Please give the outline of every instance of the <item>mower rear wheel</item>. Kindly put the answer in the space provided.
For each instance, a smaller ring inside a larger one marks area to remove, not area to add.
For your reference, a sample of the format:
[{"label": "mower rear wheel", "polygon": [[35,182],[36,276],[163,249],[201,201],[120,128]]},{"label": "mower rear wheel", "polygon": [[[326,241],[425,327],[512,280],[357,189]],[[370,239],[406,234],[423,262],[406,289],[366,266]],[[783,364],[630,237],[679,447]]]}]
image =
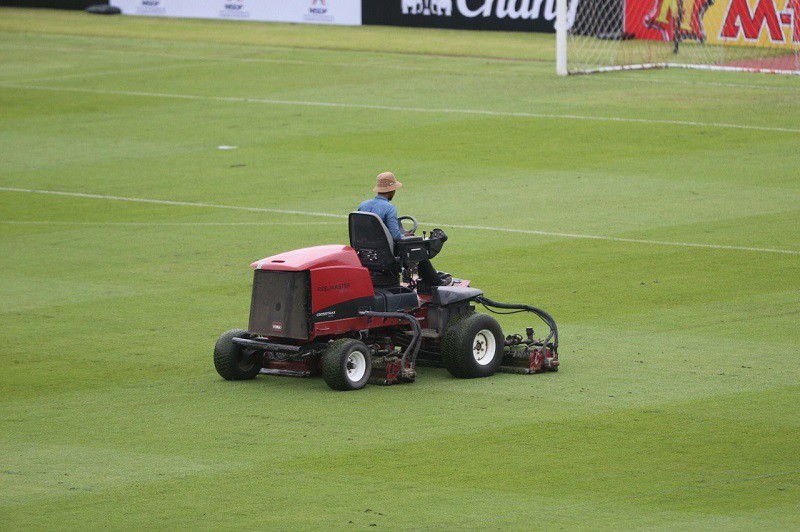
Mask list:
[{"label": "mower rear wheel", "polygon": [[220,376],[227,380],[246,380],[255,378],[261,370],[261,362],[259,353],[254,350],[245,348],[233,342],[233,338],[248,338],[249,334],[246,330],[234,329],[222,334],[217,341],[214,351],[214,365]]},{"label": "mower rear wheel", "polygon": [[368,347],[361,341],[347,338],[334,341],[327,348],[323,356],[322,373],[324,379],[331,389],[343,391],[356,390],[363,388],[367,383],[371,375],[372,367],[372,358]]},{"label": "mower rear wheel", "polygon": [[442,359],[447,369],[453,376],[461,378],[477,378],[491,376],[497,371],[502,362],[504,351],[504,338],[500,324],[491,316],[480,313],[469,313],[458,317],[448,325],[442,340]]}]

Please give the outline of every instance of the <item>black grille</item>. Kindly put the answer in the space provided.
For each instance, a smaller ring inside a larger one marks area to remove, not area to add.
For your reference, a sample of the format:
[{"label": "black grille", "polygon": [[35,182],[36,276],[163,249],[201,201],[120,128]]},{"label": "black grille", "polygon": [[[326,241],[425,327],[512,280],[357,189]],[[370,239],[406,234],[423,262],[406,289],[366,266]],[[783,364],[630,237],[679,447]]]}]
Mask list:
[{"label": "black grille", "polygon": [[309,272],[288,272],[255,270],[251,303],[249,326],[249,332],[265,336],[298,339],[307,339],[309,335],[309,310],[310,306],[309,289]]}]

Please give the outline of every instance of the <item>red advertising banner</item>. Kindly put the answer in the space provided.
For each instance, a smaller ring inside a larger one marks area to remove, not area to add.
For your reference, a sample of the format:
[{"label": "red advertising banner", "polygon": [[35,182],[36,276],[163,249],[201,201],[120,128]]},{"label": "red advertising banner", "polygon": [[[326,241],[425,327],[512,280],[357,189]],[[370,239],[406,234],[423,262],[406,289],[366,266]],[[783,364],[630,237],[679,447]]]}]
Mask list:
[{"label": "red advertising banner", "polygon": [[627,0],[625,4],[625,32],[638,39],[673,41],[677,37],[683,41],[697,41],[711,44],[797,48],[800,43],[800,0],[706,0]]}]

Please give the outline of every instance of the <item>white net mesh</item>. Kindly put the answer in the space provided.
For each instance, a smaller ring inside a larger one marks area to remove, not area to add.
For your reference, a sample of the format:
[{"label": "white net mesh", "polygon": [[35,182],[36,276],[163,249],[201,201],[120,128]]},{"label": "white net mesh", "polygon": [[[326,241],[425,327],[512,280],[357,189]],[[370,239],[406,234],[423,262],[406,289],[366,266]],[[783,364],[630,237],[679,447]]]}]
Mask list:
[{"label": "white net mesh", "polygon": [[572,73],[670,66],[800,74],[800,0],[571,0],[568,19],[567,56],[568,70]]}]

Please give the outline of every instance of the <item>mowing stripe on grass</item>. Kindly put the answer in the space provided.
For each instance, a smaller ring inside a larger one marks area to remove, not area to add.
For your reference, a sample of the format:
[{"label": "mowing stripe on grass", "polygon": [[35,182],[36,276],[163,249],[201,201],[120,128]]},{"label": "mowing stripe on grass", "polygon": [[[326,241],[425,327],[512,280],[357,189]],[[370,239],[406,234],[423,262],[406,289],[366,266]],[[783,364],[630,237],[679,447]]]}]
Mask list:
[{"label": "mowing stripe on grass", "polygon": [[[800,255],[800,251],[783,249],[740,246],[666,241],[569,233],[519,229],[485,226],[468,225],[423,221],[419,222],[425,224],[458,229],[481,230],[542,236],[608,241],[652,245],[688,247],[697,248]],[[192,202],[138,198],[83,193],[9,187],[0,187],[0,191],[41,194],[85,198],[143,203],[234,210],[265,213],[286,214],[344,219],[347,215],[328,213],[241,206],[236,206],[196,202]]]},{"label": "mowing stripe on grass", "polygon": [[151,227],[174,226],[180,227],[213,226],[251,226],[296,225],[300,226],[309,225],[339,225],[341,222],[119,222],[97,221],[36,221],[14,220],[0,220],[0,224],[13,225],[53,225],[76,226],[120,226]]},{"label": "mowing stripe on grass", "polygon": [[[174,63],[169,65],[149,66],[138,67],[114,70],[109,70],[89,72],[75,73],[19,80],[14,80],[14,83],[37,83],[45,81],[59,81],[67,79],[76,78],[84,79],[91,77],[102,77],[118,75],[136,74],[144,72],[148,72],[166,70],[172,70],[180,68],[185,68],[197,66],[204,67],[213,61],[208,60],[204,62],[184,63]],[[221,64],[225,62],[224,60],[218,60],[213,63]]]},{"label": "mowing stripe on grass", "polygon": [[[709,489],[734,484],[752,482],[766,479],[800,475],[800,470],[763,474],[749,477],[743,477],[720,481],[679,487],[603,499],[559,506],[548,507],[549,512],[562,512],[575,509],[584,508],[600,507],[619,502],[631,501],[679,493]],[[496,523],[509,517],[508,515],[500,515],[493,518],[480,520],[476,523],[483,524]],[[444,525],[432,528],[448,528]]]},{"label": "mowing stripe on grass", "polygon": [[[28,50],[41,50],[70,53],[96,53],[129,54],[134,53],[138,56],[169,58],[194,61],[255,63],[323,66],[330,66],[350,68],[377,68],[437,73],[442,73],[441,64],[434,67],[416,67],[367,61],[351,62],[334,62],[323,60],[302,60],[298,59],[229,57],[224,58],[172,53],[144,51],[138,49],[134,52],[124,49],[94,48],[82,47],[26,45],[5,43],[3,47]],[[738,83],[709,82],[700,80],[676,80],[660,77],[655,77],[648,71],[644,77],[641,71],[633,72],[623,71],[593,78],[594,83],[610,81],[617,84],[618,79],[623,79],[627,82],[637,82],[663,84],[668,83],[698,86],[721,87],[744,89],[791,91],[800,91],[800,87],[790,86]],[[434,54],[403,52],[403,55],[449,59],[456,61],[481,61],[490,60],[498,62],[517,63],[526,61],[519,59],[496,57],[479,58],[467,56],[439,55]],[[322,51],[333,53],[353,53],[379,55],[381,52],[373,51],[341,50],[330,49]],[[287,47],[268,46],[259,48],[257,54],[266,50],[286,51]],[[530,76],[530,71],[510,71],[503,74],[507,76],[511,75]],[[13,83],[26,83],[33,80],[14,80]],[[535,60],[526,60],[533,63],[541,63],[547,61]],[[388,55],[394,52],[382,52]]]},{"label": "mowing stripe on grass", "polygon": [[[394,70],[442,73],[441,68],[416,67],[368,61],[356,62],[334,62],[322,60],[315,61],[298,59],[230,57],[222,58],[217,57],[158,52],[121,50],[88,48],[84,47],[53,47],[7,44],[3,47],[32,50],[40,50],[71,53],[111,53],[163,58],[178,59],[193,61],[226,62],[301,65],[309,65],[321,67],[370,68],[380,68]],[[464,56],[443,56],[432,54],[402,54],[409,55],[463,60],[480,61],[491,60],[499,62],[517,63],[524,60],[488,57],[484,58]],[[379,54],[382,52],[368,52],[352,50],[322,50],[335,53],[340,52],[366,54]],[[286,52],[286,48],[265,47],[264,49],[272,49]],[[530,60],[529,62],[539,63],[539,60]]]},{"label": "mowing stripe on grass", "polygon": [[788,471],[764,474],[750,477],[744,477],[721,481],[680,487],[618,497],[597,501],[591,501],[558,507],[549,508],[550,510],[557,511],[581,507],[585,507],[600,506],[615,502],[640,499],[665,495],[681,492],[714,488],[727,485],[757,481],[771,478],[800,475],[800,470]]},{"label": "mowing stripe on grass", "polygon": [[644,119],[624,117],[609,117],[585,115],[500,111],[472,109],[428,108],[332,102],[280,100],[259,98],[208,96],[132,91],[124,91],[80,88],[76,87],[57,87],[37,85],[2,83],[0,88],[96,94],[152,98],[177,99],[201,101],[213,101],[235,103],[250,103],[270,105],[338,108],[438,114],[456,114],[507,117],[610,122],[656,125],[681,126],[703,128],[732,129],[783,133],[800,134],[800,129],[740,124],[653,119]]}]

